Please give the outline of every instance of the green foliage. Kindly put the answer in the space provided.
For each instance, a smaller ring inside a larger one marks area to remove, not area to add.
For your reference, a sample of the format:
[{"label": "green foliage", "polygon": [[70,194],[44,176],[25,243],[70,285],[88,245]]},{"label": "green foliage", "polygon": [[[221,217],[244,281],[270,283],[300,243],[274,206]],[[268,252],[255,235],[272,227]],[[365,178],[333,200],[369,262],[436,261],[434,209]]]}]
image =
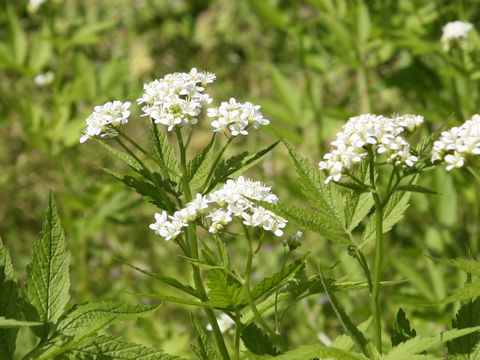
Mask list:
[{"label": "green foliage", "polygon": [[198,323],[196,319],[191,315],[191,319],[197,339],[197,345],[190,345],[193,351],[200,360],[217,360],[221,359],[220,356],[210,344],[206,334],[204,330]]},{"label": "green foliage", "polygon": [[397,314],[397,318],[393,326],[393,332],[391,336],[391,342],[393,347],[394,347],[406,341],[415,337],[416,333],[415,329],[410,328],[410,323],[405,314],[403,310],[400,308]]},{"label": "green foliage", "polygon": [[[480,339],[480,335],[477,331],[455,339],[447,343],[449,358],[457,360],[464,359],[474,359],[479,355],[477,346]],[[452,327],[456,329],[461,329],[475,327],[480,325],[480,299],[478,299],[468,301],[463,304],[458,311],[456,317],[452,322]]]},{"label": "green foliage", "polygon": [[253,323],[250,323],[249,325],[243,328],[241,334],[241,338],[244,344],[248,350],[254,354],[259,355],[276,355],[280,352],[276,348],[269,336],[263,330],[258,327]]},{"label": "green foliage", "polygon": [[325,347],[318,345],[312,345],[308,346],[301,346],[295,349],[296,350],[289,351],[281,355],[273,357],[274,356],[253,356],[250,358],[257,360],[265,359],[292,360],[310,360],[316,358],[323,359],[346,360],[364,360],[368,359],[368,358],[360,354],[330,347]]}]

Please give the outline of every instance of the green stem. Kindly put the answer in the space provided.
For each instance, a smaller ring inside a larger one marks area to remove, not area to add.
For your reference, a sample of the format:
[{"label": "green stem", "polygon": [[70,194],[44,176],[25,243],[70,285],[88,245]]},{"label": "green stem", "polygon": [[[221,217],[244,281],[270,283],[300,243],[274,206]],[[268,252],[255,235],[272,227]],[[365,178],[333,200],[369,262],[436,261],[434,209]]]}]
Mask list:
[{"label": "green stem", "polygon": [[242,224],[244,228],[245,234],[247,238],[249,253],[246,266],[244,287],[244,291],[251,309],[254,315],[254,317],[265,331],[275,340],[278,342],[282,350],[285,351],[287,348],[286,344],[283,338],[274,331],[265,321],[262,317],[256,306],[252,295],[250,289],[250,283],[251,271],[253,259],[253,255],[252,242],[249,231],[246,225]]},{"label": "green stem", "polygon": [[241,316],[239,312],[237,310],[236,315],[235,321],[236,325],[235,338],[235,344],[234,342],[235,348],[235,359],[238,360],[240,359],[240,336],[242,328],[242,325],[240,319]]},{"label": "green stem", "polygon": [[[177,137],[181,157],[182,179],[182,185],[186,202],[191,201],[191,191],[187,177],[187,168],[185,147],[183,141],[180,129],[176,126],[175,130]],[[204,308],[208,319],[212,327],[212,329],[215,339],[223,360],[230,360],[230,357],[224,341],[223,336],[218,325],[215,315],[212,309],[208,308]],[[189,246],[189,252],[188,256],[195,260],[199,260],[198,244],[195,224],[189,224],[188,228],[185,230],[187,242]],[[194,283],[196,288],[199,292],[202,301],[209,301],[201,278],[200,269],[192,263]]]},{"label": "green stem", "polygon": [[207,188],[210,182],[214,172],[222,156],[235,137],[233,136],[232,135],[224,145],[220,151],[212,164],[207,177],[204,183],[201,188],[203,194],[203,192],[208,190]]}]

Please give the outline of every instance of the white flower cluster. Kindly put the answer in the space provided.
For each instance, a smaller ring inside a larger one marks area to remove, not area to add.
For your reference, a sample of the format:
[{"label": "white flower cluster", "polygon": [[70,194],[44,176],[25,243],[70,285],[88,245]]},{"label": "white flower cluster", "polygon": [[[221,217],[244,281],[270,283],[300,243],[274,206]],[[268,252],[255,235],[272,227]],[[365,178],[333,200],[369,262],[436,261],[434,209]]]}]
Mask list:
[{"label": "white flower cluster", "polygon": [[418,159],[410,153],[410,144],[400,135],[406,130],[411,131],[415,130],[424,121],[422,116],[408,114],[403,116],[396,116],[389,118],[379,115],[367,114],[363,114],[359,116],[350,118],[348,122],[342,126],[342,131],[338,133],[336,140],[331,143],[334,147],[332,151],[324,155],[324,160],[319,163],[320,169],[328,171],[328,176],[325,182],[328,183],[333,179],[337,183],[344,173],[349,170],[356,164],[361,162],[368,153],[366,146],[371,145],[376,145],[376,152],[379,154],[386,154],[388,162],[392,163],[397,166],[413,166]]},{"label": "white flower cluster", "polygon": [[467,156],[480,154],[480,115],[477,114],[472,117],[472,119],[465,122],[459,127],[454,127],[447,131],[443,131],[439,140],[435,141],[432,150],[432,162],[439,160],[443,160],[448,164],[445,170],[449,171],[455,168],[463,167]]},{"label": "white flower cluster", "polygon": [[27,6],[27,11],[30,13],[36,13],[39,9],[47,0],[29,0],[29,2]]},{"label": "white flower cluster", "polygon": [[182,228],[187,227],[189,222],[196,220],[200,215],[206,213],[210,203],[216,205],[205,217],[210,219],[211,223],[208,232],[215,233],[219,232],[236,217],[242,218],[245,225],[256,227],[260,227],[267,231],[271,231],[277,236],[283,236],[282,229],[286,226],[287,220],[266,209],[251,202],[248,198],[271,203],[276,203],[278,200],[277,196],[270,192],[271,188],[266,186],[260,182],[250,180],[241,176],[235,180],[228,180],[223,187],[209,194],[204,196],[197,194],[194,200],[187,204],[186,207],[176,212],[172,215],[168,215],[166,211],[155,214],[155,222],[149,227],[166,240],[170,240],[179,235]]},{"label": "white flower cluster", "polygon": [[449,50],[451,41],[459,41],[460,46],[466,48],[468,44],[465,40],[468,38],[468,34],[473,28],[473,24],[467,22],[461,21],[453,21],[455,22],[450,22],[444,25],[441,40],[443,44],[445,52]]},{"label": "white flower cluster", "polygon": [[138,104],[145,104],[142,108],[144,116],[148,116],[156,122],[168,126],[168,131],[171,131],[175,126],[183,123],[193,125],[197,123],[197,116],[200,114],[202,107],[212,102],[211,96],[203,93],[206,85],[213,82],[216,77],[214,74],[206,72],[197,72],[197,68],[192,68],[189,73],[175,73],[166,75],[164,78],[155,80],[147,84],[144,84],[144,93],[142,97],[137,100]]},{"label": "white flower cluster", "polygon": [[84,131],[84,135],[80,139],[80,143],[83,143],[93,137],[111,137],[118,136],[118,128],[122,125],[127,123],[130,112],[128,109],[132,103],[129,102],[114,101],[112,102],[108,102],[101,106],[95,106],[92,114],[86,120],[87,127]]},{"label": "white flower cluster", "polygon": [[249,102],[241,103],[237,103],[236,99],[232,98],[227,102],[222,102],[218,108],[211,108],[207,110],[207,116],[216,119],[211,122],[212,127],[214,127],[214,132],[220,132],[224,133],[228,130],[232,136],[243,135],[249,134],[247,130],[250,126],[257,130],[260,126],[270,124],[269,120],[265,119],[260,111],[260,105],[254,105]]},{"label": "white flower cluster", "polygon": [[52,84],[55,78],[55,73],[52,71],[48,71],[45,73],[41,73],[36,75],[33,80],[35,84],[36,85],[40,87],[45,86]]}]

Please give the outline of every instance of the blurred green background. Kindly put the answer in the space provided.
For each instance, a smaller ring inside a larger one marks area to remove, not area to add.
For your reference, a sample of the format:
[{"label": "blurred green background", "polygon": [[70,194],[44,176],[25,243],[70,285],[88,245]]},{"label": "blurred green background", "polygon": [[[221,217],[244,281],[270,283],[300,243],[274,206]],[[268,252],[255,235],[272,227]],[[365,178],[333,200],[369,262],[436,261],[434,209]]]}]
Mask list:
[{"label": "blurred green background", "polygon": [[[115,99],[134,102],[142,93],[142,84],[176,71],[189,71],[192,67],[216,73],[218,79],[208,90],[217,103],[233,98],[260,104],[265,117],[271,120],[270,127],[238,141],[231,153],[272,143],[280,133],[313,163],[317,163],[338,129],[351,116],[368,112],[388,115],[413,113],[425,116],[422,137],[443,126],[456,126],[479,111],[480,44],[476,28],[469,33],[468,48],[454,45],[446,52],[440,41],[443,24],[457,19],[480,24],[480,1],[354,0],[88,0],[76,1],[46,0],[37,10],[25,1],[3,0],[0,5],[0,234],[10,252],[20,279],[30,258],[32,244],[40,230],[49,190],[55,192],[72,256],[71,283],[75,302],[97,299],[127,299],[132,302],[145,301],[126,292],[170,292],[122,265],[116,257],[169,276],[190,278],[190,267],[176,257],[178,252],[173,243],[166,243],[148,229],[156,209],[99,169],[105,166],[125,171],[121,164],[112,161],[93,141],[80,146],[78,140],[92,107]],[[385,280],[411,279],[406,283],[385,289],[383,305],[388,332],[399,306],[403,307],[418,333],[431,333],[447,327],[456,306],[419,309],[411,305],[439,300],[464,282],[463,276],[428,259],[426,254],[442,257],[464,256],[468,246],[476,258],[479,254],[480,194],[477,183],[460,171],[447,174],[439,168],[420,181],[440,193],[435,196],[413,195],[405,218],[389,235],[386,255]],[[128,339],[164,349],[171,354],[188,354],[192,339],[188,312],[197,310],[166,304],[153,317],[112,329]],[[286,316],[283,329],[291,346],[318,342],[320,333],[332,338],[341,331],[333,313],[323,297],[313,296],[295,305]],[[331,274],[350,280],[360,280],[358,266],[343,248],[306,232],[297,255],[311,251],[309,272],[338,263]],[[304,205],[286,151],[278,146],[261,165],[249,171],[249,176],[267,181],[282,200]],[[270,238],[255,270],[264,275],[278,271],[285,256],[281,240]],[[359,290],[342,297],[342,302],[358,323],[368,317],[368,290]],[[133,105],[133,115],[125,131],[144,146],[149,146],[147,119],[139,117],[139,108]],[[211,137],[207,119],[199,124],[193,140],[197,149]],[[244,264],[244,244],[231,238],[232,257],[237,264]],[[36,76],[50,73],[44,83]],[[21,341],[31,341],[26,329]]]}]

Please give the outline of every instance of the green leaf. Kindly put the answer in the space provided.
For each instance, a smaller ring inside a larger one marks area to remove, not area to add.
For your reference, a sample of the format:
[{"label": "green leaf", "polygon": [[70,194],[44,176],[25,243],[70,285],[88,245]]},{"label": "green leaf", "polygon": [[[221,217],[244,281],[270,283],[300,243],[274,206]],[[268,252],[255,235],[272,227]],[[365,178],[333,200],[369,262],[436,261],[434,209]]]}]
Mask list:
[{"label": "green leaf", "polygon": [[169,355],[160,350],[148,348],[142,345],[126,342],[119,337],[109,337],[101,335],[99,336],[92,337],[69,350],[67,354],[69,359],[76,360],[146,360],[181,360],[180,357]]},{"label": "green leaf", "polygon": [[135,159],[134,158],[123,151],[118,150],[105,143],[104,141],[96,139],[98,144],[100,144],[116,158],[121,161],[134,170],[139,173],[143,175],[144,175],[144,172],[141,164]]},{"label": "green leaf", "polygon": [[[0,316],[0,329],[7,329],[12,328],[27,327],[43,325],[42,323],[38,322],[31,322],[13,319],[6,318],[2,316]],[[2,346],[2,348],[0,348],[0,354],[2,354],[3,347],[3,343],[4,339],[0,337],[0,346]],[[3,334],[7,333],[8,332],[2,331]],[[13,354],[13,353],[9,354],[12,358]]]},{"label": "green leaf", "polygon": [[[354,343],[350,337],[346,335],[340,335],[333,341],[331,345],[332,347],[347,351],[351,349],[354,344]],[[363,333],[365,333],[369,328],[372,322],[373,318],[371,317],[365,321],[358,326],[359,331]]]},{"label": "green leaf", "polygon": [[10,44],[15,62],[16,66],[23,66],[27,54],[27,50],[28,44],[26,35],[21,26],[19,22],[19,19],[16,14],[14,9],[12,5],[7,5],[7,16],[8,24],[10,39]]},{"label": "green leaf", "polygon": [[480,281],[476,281],[474,282],[468,283],[462,288],[456,290],[453,294],[438,302],[436,305],[442,305],[458,301],[461,301],[475,298],[480,296]]},{"label": "green leaf", "polygon": [[298,272],[304,268],[307,255],[306,255],[285,267],[280,271],[269,277],[266,277],[259,282],[252,290],[251,292],[253,299],[257,299],[271,291],[277,288],[281,285],[291,280],[295,275]]},{"label": "green leaf", "polygon": [[354,194],[349,198],[347,199],[346,212],[346,220],[347,230],[351,232],[355,229],[362,220],[367,216],[374,204],[374,200],[370,193],[363,193],[358,195]]},{"label": "green leaf", "polygon": [[[480,325],[480,297],[472,301],[469,301],[462,305],[458,311],[456,317],[452,322],[452,327],[456,329],[463,329]],[[475,332],[455,339],[447,343],[449,358],[454,355],[458,356],[463,355],[468,359],[471,353],[476,352],[476,348],[479,343],[480,337],[479,332]]]},{"label": "green leaf", "polygon": [[191,190],[199,187],[203,184],[207,177],[211,166],[213,161],[212,159],[213,155],[213,146],[215,142],[215,136],[212,136],[211,140],[197,156],[188,163],[187,172]]},{"label": "green leaf", "polygon": [[41,321],[45,326],[34,328],[34,331],[44,340],[53,326],[63,313],[65,307],[69,299],[69,254],[66,249],[65,237],[57,211],[56,205],[52,194],[50,194],[49,203],[42,230],[37,241],[33,244],[33,258],[31,263],[27,266],[26,275],[26,283],[24,289],[24,296],[29,306],[24,311],[28,321]]},{"label": "green leaf", "polygon": [[331,347],[326,347],[319,345],[312,345],[308,346],[302,346],[278,356],[257,356],[253,355],[249,358],[252,360],[274,359],[277,360],[310,360],[316,358],[320,359],[337,360],[367,360],[368,358],[358,353],[351,352],[344,350],[338,349]]},{"label": "green leaf", "polygon": [[156,124],[152,124],[152,136],[154,147],[155,154],[159,162],[157,162],[162,169],[164,177],[169,179],[173,181],[177,181],[180,177],[180,168],[173,149],[169,144],[167,134],[158,131]]},{"label": "green leaf", "polygon": [[[383,220],[383,233],[387,233],[394,225],[402,219],[404,213],[408,207],[410,198],[411,192],[398,192],[392,195],[384,209]],[[374,239],[375,237],[375,214],[372,214],[364,232],[362,242],[365,243]]]},{"label": "green leaf", "polygon": [[[0,237],[0,324],[2,324],[8,317],[9,319],[19,317],[19,303],[16,279],[13,270],[9,254],[4,247],[2,239]],[[1,329],[5,326],[0,326],[0,359],[13,359],[15,348],[15,344],[17,333],[17,329]]]},{"label": "green leaf", "polygon": [[310,202],[322,215],[322,222],[326,222],[331,227],[338,233],[344,231],[345,221],[345,200],[333,184],[325,184],[325,176],[318,168],[311,165],[309,161],[296,152],[289,144],[284,141],[283,143],[287,148],[295,166],[296,171],[300,179],[301,190]]},{"label": "green leaf", "polygon": [[330,303],[334,311],[341,323],[345,331],[350,337],[359,349],[365,354],[367,354],[366,345],[367,347],[367,342],[364,336],[353,323],[345,312],[343,308],[338,301],[337,301],[333,291],[330,286],[325,280],[322,273],[320,272],[320,277],[326,293],[330,301]]},{"label": "green leaf", "polygon": [[437,192],[426,187],[419,185],[415,185],[411,184],[413,185],[408,185],[398,186],[396,189],[396,191],[405,191],[421,193],[432,194],[438,194]]},{"label": "green leaf", "polygon": [[391,342],[393,347],[394,347],[406,341],[415,337],[416,335],[416,331],[410,328],[410,324],[403,310],[400,308],[397,314],[396,320],[393,326],[393,332],[391,336]]},{"label": "green leaf", "polygon": [[108,301],[102,301],[83,304],[76,307],[69,312],[64,318],[59,321],[56,331],[63,335],[72,336],[76,336],[100,327],[109,324],[114,321],[135,319],[152,311],[158,308],[158,305],[133,305],[122,302]]},{"label": "green leaf", "polygon": [[449,330],[436,335],[427,337],[417,336],[414,338],[400,344],[383,357],[382,360],[405,360],[413,358],[408,356],[419,354],[425,351],[435,348],[444,343],[460,337],[480,330],[480,326],[477,327],[462,329]]},{"label": "green leaf", "polygon": [[254,11],[265,20],[271,23],[276,26],[280,29],[287,31],[289,30],[289,21],[285,14],[281,12],[278,8],[270,4],[269,2],[265,1],[248,0],[249,4]]},{"label": "green leaf", "polygon": [[213,269],[208,271],[208,280],[207,285],[209,289],[208,294],[209,299],[208,304],[218,308],[233,309],[245,302],[243,289],[243,285],[236,279],[233,276],[222,270]]},{"label": "green leaf", "polygon": [[205,193],[209,192],[219,184],[223,184],[230,178],[235,178],[239,176],[244,172],[259,162],[269,152],[279,143],[277,141],[269,146],[257,152],[253,150],[236,155],[219,163],[219,164],[215,170],[211,183]]},{"label": "green leaf", "polygon": [[161,282],[165,284],[173,287],[179,290],[189,294],[195,297],[199,298],[201,297],[198,291],[192,287],[188,285],[183,284],[179,281],[177,279],[165,276],[148,271],[135,266],[125,262],[123,263],[127,265],[136,270]]},{"label": "green leaf", "polygon": [[[287,108],[288,110],[288,118],[292,119],[290,121],[291,125],[298,125],[297,121],[298,107],[301,102],[298,95],[298,85],[290,83],[288,79],[280,73],[280,72],[274,65],[268,64],[268,70],[270,77],[271,82],[274,88],[276,95],[280,101],[286,108],[283,108],[284,112]],[[278,109],[278,102],[275,103]]]},{"label": "green leaf", "polygon": [[461,270],[474,275],[477,277],[480,277],[480,264],[478,261],[461,258],[453,259],[444,259],[432,257],[428,257],[434,261],[435,261]]},{"label": "green leaf", "polygon": [[276,355],[279,353],[272,341],[267,333],[258,327],[254,323],[250,323],[249,325],[243,328],[240,335],[243,342],[246,348],[254,354],[259,355]]},{"label": "green leaf", "polygon": [[347,245],[350,243],[348,239],[343,236],[344,232],[340,229],[329,222],[325,220],[325,216],[321,213],[316,211],[310,211],[304,210],[292,205],[285,205],[281,203],[272,204],[261,201],[257,201],[250,199],[255,203],[259,204],[266,209],[271,211],[293,223],[297,227],[303,230],[310,230],[318,233],[328,239],[343,244]]},{"label": "green leaf", "polygon": [[197,336],[197,345],[196,346],[192,344],[191,347],[193,351],[197,356],[201,360],[220,360],[221,358],[217,352],[211,345],[208,340],[207,335],[202,327],[198,323],[196,319],[191,315],[191,320],[194,327],[194,330]]}]

